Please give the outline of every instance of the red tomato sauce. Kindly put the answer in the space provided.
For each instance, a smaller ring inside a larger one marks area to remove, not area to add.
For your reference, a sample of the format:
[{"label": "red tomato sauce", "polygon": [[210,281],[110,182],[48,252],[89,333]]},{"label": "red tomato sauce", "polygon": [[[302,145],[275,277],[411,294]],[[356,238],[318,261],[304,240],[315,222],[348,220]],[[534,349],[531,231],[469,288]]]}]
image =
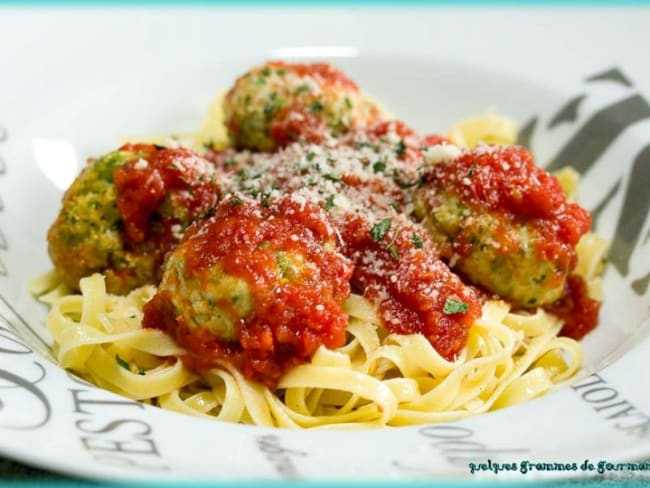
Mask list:
[{"label": "red tomato sauce", "polygon": [[[126,144],[119,150],[143,153],[140,159],[115,168],[113,174],[116,191],[116,203],[123,220],[125,239],[129,244],[138,244],[150,238],[167,241],[172,237],[171,227],[176,224],[188,224],[216,205],[219,196],[212,165],[186,148],[168,149],[148,144]],[[183,215],[162,217],[158,211],[166,198]],[[151,219],[154,214],[161,219],[162,228],[154,229],[151,224]],[[162,242],[163,247],[169,247],[168,243]]]},{"label": "red tomato sauce", "polygon": [[569,337],[576,340],[580,340],[597,326],[600,303],[597,301],[589,298],[586,284],[580,276],[573,275],[568,277],[566,284],[566,290],[563,298],[551,305],[544,308],[549,312],[559,317],[565,322],[560,334]]},{"label": "red tomato sauce", "polygon": [[370,138],[381,138],[392,132],[398,136],[400,140],[395,147],[396,155],[403,161],[409,163],[422,163],[422,149],[432,146],[451,142],[446,137],[438,135],[432,134],[421,137],[414,130],[401,120],[378,121],[366,130],[366,132]]},{"label": "red tomato sauce", "polygon": [[327,128],[324,120],[308,110],[306,107],[294,106],[290,106],[282,109],[277,113],[272,122],[269,131],[270,135],[278,146],[282,147],[299,140],[303,140],[309,143],[322,143],[325,139]]},{"label": "red tomato sauce", "polygon": [[338,86],[355,91],[359,90],[357,84],[346,76],[343,72],[337,69],[328,63],[314,63],[310,64],[294,63],[287,63],[283,61],[271,61],[267,66],[277,69],[285,69],[294,73],[302,77],[312,77],[321,83],[324,87],[329,86]]},{"label": "red tomato sauce", "polygon": [[[237,327],[237,342],[225,342],[205,329],[191,328],[184,322],[181,313],[173,308],[166,292],[159,293],[145,307],[144,326],[162,329],[171,335],[189,352],[182,359],[189,368],[200,371],[213,367],[225,359],[235,365],[246,377],[274,387],[281,375],[294,366],[308,361],[320,345],[335,348],[344,345],[348,317],[340,308],[350,292],[349,282],[353,269],[348,260],[334,250],[336,237],[334,229],[327,221],[322,210],[313,204],[298,204],[287,197],[274,207],[266,208],[249,201],[243,202],[234,197],[219,204],[215,216],[191,228],[176,251],[183,253],[186,274],[204,276],[205,271],[218,264],[224,273],[244,280],[248,285],[253,307],[249,315],[241,319]],[[279,250],[290,256],[299,256],[304,265],[296,276],[288,278],[280,276],[277,259]]]},{"label": "red tomato sauce", "polygon": [[[446,360],[453,360],[455,356],[466,344],[468,331],[473,321],[481,315],[481,305],[475,292],[460,281],[438,257],[432,243],[421,228],[410,225],[402,225],[395,231],[389,231],[380,239],[368,220],[355,214],[347,217],[345,222],[341,224],[341,233],[346,246],[346,254],[352,257],[355,267],[352,284],[363,292],[364,296],[373,302],[379,304],[379,312],[387,329],[398,334],[423,334]],[[462,311],[445,311],[450,303],[460,307]]]}]

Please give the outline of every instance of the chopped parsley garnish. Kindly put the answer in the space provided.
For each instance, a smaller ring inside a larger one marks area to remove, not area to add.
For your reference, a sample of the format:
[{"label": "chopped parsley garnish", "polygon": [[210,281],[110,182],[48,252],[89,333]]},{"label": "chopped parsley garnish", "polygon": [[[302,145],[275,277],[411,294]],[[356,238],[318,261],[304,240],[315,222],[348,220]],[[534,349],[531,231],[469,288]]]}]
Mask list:
[{"label": "chopped parsley garnish", "polygon": [[369,142],[365,142],[363,141],[361,142],[357,142],[355,145],[355,149],[359,150],[360,149],[366,148],[366,147],[373,150],[374,152],[378,152],[380,148],[376,145]]},{"label": "chopped parsley garnish", "polygon": [[305,179],[305,184],[309,186],[313,186],[317,184],[318,183],[317,179],[313,176],[310,176]]},{"label": "chopped parsley garnish", "polygon": [[402,180],[399,176],[399,172],[395,169],[393,172],[393,180],[400,188],[404,189],[408,189],[423,184],[423,175],[421,175],[414,181],[410,182],[406,182]]},{"label": "chopped parsley garnish", "polygon": [[231,167],[236,165],[237,164],[234,158],[229,158],[224,161],[224,165],[227,167]]},{"label": "chopped parsley garnish", "polygon": [[265,76],[269,76],[271,73],[271,71],[269,67],[265,67],[261,72],[262,75]]},{"label": "chopped parsley garnish", "polygon": [[386,167],[386,163],[382,161],[378,161],[374,163],[372,167],[374,173],[377,173],[385,171]]},{"label": "chopped parsley garnish", "polygon": [[324,210],[328,211],[329,210],[334,207],[334,200],[335,196],[333,195],[331,195],[326,198],[324,206]]},{"label": "chopped parsley garnish", "polygon": [[473,163],[470,168],[468,172],[468,177],[472,178],[475,172],[476,167],[476,163]]},{"label": "chopped parsley garnish", "polygon": [[177,165],[174,163],[170,163],[168,167],[173,170],[177,170],[179,169]]},{"label": "chopped parsley garnish", "polygon": [[309,85],[305,84],[302,84],[299,86],[294,90],[294,94],[298,94],[309,91]]},{"label": "chopped parsley garnish", "polygon": [[238,197],[233,197],[230,202],[232,207],[238,206],[239,205],[243,203],[243,201],[242,199]]},{"label": "chopped parsley garnish", "polygon": [[395,247],[394,243],[391,243],[387,248],[391,256],[394,260],[398,261],[400,257],[396,247]]},{"label": "chopped parsley garnish", "polygon": [[315,158],[316,154],[312,152],[308,152],[306,156],[306,160],[309,162],[310,162]]},{"label": "chopped parsley garnish", "polygon": [[130,365],[129,362],[123,359],[118,355],[120,354],[116,354],[115,357],[115,359],[119,366],[127,370],[127,371],[131,371]]},{"label": "chopped parsley garnish", "polygon": [[375,242],[380,242],[389,230],[392,224],[392,219],[386,218],[374,225],[370,231],[370,235]]},{"label": "chopped parsley garnish", "polygon": [[284,103],[284,99],[278,96],[277,92],[271,92],[265,104],[264,111],[265,115],[270,115],[274,114],[283,107]]},{"label": "chopped parsley garnish", "polygon": [[400,141],[396,144],[395,148],[395,152],[398,157],[401,158],[404,154],[406,150],[407,147],[402,138]]},{"label": "chopped parsley garnish", "polygon": [[215,215],[216,213],[216,209],[214,208],[210,208],[197,218],[201,219],[200,220],[209,218]]},{"label": "chopped parsley garnish", "polygon": [[443,313],[449,315],[468,312],[469,308],[469,305],[461,301],[450,298],[448,298],[445,303],[443,310]]},{"label": "chopped parsley garnish", "polygon": [[346,96],[344,99],[344,103],[345,103],[347,109],[352,109],[353,107],[353,105],[349,97]]},{"label": "chopped parsley garnish", "polygon": [[322,176],[324,178],[328,180],[336,182],[341,181],[341,175],[334,173],[328,173]]},{"label": "chopped parsley garnish", "polygon": [[140,375],[144,376],[146,374],[146,370],[143,368],[141,368],[139,369],[137,374]]},{"label": "chopped parsley garnish", "polygon": [[203,144],[202,144],[205,149],[213,149],[215,143],[214,140],[210,139],[210,140],[203,142]]},{"label": "chopped parsley garnish", "polygon": [[314,101],[310,106],[310,111],[313,112],[318,112],[322,110],[323,110],[324,106],[321,102],[317,101]]},{"label": "chopped parsley garnish", "polygon": [[420,249],[423,247],[423,242],[421,238],[418,234],[413,234],[412,239],[413,244],[415,248]]},{"label": "chopped parsley garnish", "polygon": [[270,203],[269,201],[270,199],[270,192],[263,192],[261,195],[261,205],[264,207],[269,207]]}]

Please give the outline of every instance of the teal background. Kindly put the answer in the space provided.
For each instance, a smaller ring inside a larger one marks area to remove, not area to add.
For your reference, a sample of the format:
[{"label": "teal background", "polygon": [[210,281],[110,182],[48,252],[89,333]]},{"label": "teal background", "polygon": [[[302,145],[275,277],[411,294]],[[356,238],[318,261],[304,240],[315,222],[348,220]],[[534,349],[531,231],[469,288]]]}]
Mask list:
[{"label": "teal background", "polygon": [[179,7],[192,6],[239,7],[251,6],[306,7],[342,7],[353,6],[402,8],[408,6],[471,7],[525,7],[529,6],[574,7],[610,7],[633,6],[650,6],[650,0],[492,0],[405,0],[401,1],[393,0],[315,0],[311,1],[301,0],[25,0],[0,0],[0,6],[32,7],[53,6],[78,6],[82,7],[103,6],[118,6],[122,7],[131,6],[139,7],[144,6],[175,6]]}]

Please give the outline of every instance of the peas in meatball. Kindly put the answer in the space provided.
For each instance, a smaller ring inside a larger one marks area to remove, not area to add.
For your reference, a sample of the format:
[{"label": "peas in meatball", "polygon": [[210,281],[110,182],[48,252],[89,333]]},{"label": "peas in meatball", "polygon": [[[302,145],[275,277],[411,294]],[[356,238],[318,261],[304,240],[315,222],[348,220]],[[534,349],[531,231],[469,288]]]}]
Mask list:
[{"label": "peas in meatball", "polygon": [[238,367],[246,377],[274,386],[282,374],[295,365],[307,361],[321,344],[332,349],[344,345],[347,316],[340,308],[350,292],[351,263],[337,250],[336,234],[325,213],[319,206],[289,196],[263,205],[247,197],[231,196],[220,203],[214,216],[193,225],[167,261],[158,293],[145,307],[144,326],[163,329],[175,338],[188,352],[183,359],[186,365],[195,370],[209,369],[226,360]]},{"label": "peas in meatball", "polygon": [[48,250],[53,263],[65,283],[73,289],[78,289],[80,279],[95,272],[105,273],[108,292],[124,294],[136,287],[149,283],[156,283],[160,277],[160,268],[165,256],[178,241],[184,229],[196,218],[216,205],[218,197],[214,170],[211,164],[186,149],[170,149],[144,144],[128,144],[98,159],[91,160],[64,195],[61,209],[48,234]]},{"label": "peas in meatball", "polygon": [[269,62],[251,70],[239,78],[227,94],[224,101],[225,118],[231,141],[235,147],[263,151],[273,151],[292,142],[302,140],[313,143],[320,143],[328,136],[338,136],[356,127],[362,127],[378,119],[379,113],[376,106],[363,97],[356,84],[340,71],[325,63],[307,64],[292,64],[281,62]]},{"label": "peas in meatball", "polygon": [[420,218],[452,267],[458,270],[471,281],[523,307],[536,307],[554,302],[562,296],[566,279],[576,264],[575,246],[580,238],[590,228],[590,218],[587,212],[576,204],[567,202],[557,179],[535,166],[532,155],[522,147],[484,145],[464,152],[456,159],[437,163],[423,175],[423,186],[416,190],[414,199],[416,216]]}]

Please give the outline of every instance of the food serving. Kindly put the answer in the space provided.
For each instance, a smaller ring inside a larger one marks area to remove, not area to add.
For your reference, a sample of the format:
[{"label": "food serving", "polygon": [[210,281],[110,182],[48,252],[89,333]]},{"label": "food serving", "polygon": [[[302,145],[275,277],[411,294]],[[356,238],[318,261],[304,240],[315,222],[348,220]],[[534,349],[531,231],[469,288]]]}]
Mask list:
[{"label": "food serving", "polygon": [[529,150],[515,144],[516,131],[507,119],[491,116],[464,121],[448,135],[421,135],[374,103],[344,73],[328,64],[293,64],[273,61],[242,74],[218,104],[204,130],[186,144],[170,141],[128,142],[109,154],[91,160],[64,195],[61,211],[48,232],[48,248],[55,270],[34,281],[31,289],[52,307],[47,320],[59,364],[112,391],[165,408],[206,418],[288,428],[397,426],[451,420],[524,402],[571,378],[581,366],[582,351],[578,341],[597,326],[604,242],[592,232],[590,214],[574,201],[578,177],[570,169],[553,176],[538,168]]}]

